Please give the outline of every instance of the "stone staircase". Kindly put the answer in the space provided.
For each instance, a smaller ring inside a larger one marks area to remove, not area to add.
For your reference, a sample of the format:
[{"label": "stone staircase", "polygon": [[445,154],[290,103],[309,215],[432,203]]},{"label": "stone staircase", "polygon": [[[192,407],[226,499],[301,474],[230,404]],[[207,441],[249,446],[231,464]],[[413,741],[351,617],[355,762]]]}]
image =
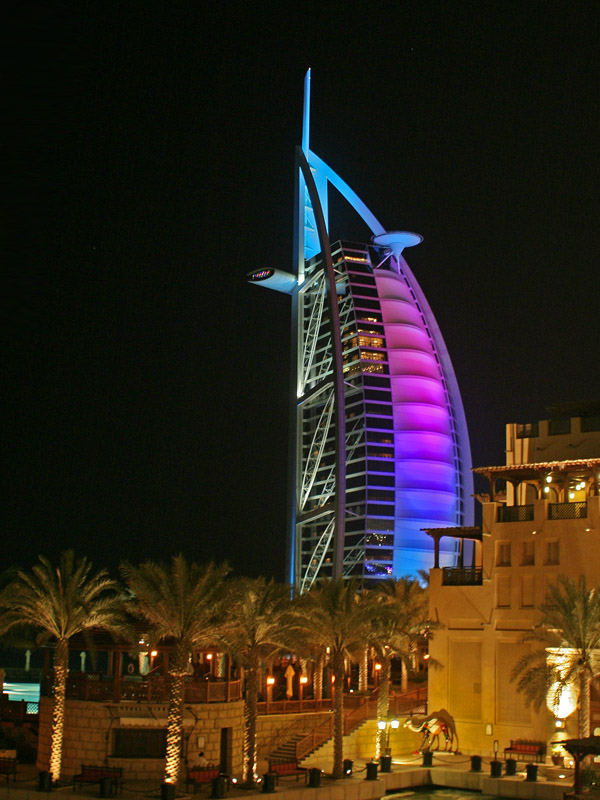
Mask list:
[{"label": "stone staircase", "polygon": [[[327,722],[308,727],[300,728],[293,726],[286,731],[269,755],[270,759],[284,761],[295,761],[299,753],[298,759],[303,766],[319,766],[323,769],[330,769],[333,756],[332,717]],[[374,757],[376,749],[377,723],[375,718],[376,708],[376,691],[367,700],[347,709],[344,718],[344,756],[351,759],[357,758],[369,760]],[[427,701],[426,688],[419,688],[410,692],[390,698],[390,716],[402,716],[426,706]],[[414,749],[414,733],[401,728],[394,731],[390,744],[403,751],[411,753]],[[327,767],[321,766],[321,762],[325,762]],[[311,734],[316,741],[311,741]]]},{"label": "stone staircase", "polygon": [[[375,719],[366,719],[350,733],[344,736],[344,758],[360,761],[368,761],[374,758],[376,749],[377,723]],[[393,756],[407,756],[414,753],[420,742],[420,737],[410,730],[402,727],[394,731],[390,743]],[[317,767],[327,772],[331,772],[333,760],[333,740],[329,739],[302,760],[301,765],[305,767]]]},{"label": "stone staircase", "polygon": [[297,743],[305,737],[306,732],[299,732],[292,735],[284,741],[279,743],[275,750],[271,751],[269,758],[273,760],[286,761],[296,761],[296,749]]}]

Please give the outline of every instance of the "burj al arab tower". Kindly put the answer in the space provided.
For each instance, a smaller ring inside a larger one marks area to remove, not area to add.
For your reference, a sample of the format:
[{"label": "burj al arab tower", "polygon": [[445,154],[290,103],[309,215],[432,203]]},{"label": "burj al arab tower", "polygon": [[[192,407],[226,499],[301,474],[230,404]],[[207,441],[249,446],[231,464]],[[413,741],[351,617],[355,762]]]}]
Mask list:
[{"label": "burj al arab tower", "polygon": [[[248,281],[291,295],[293,384],[292,441],[288,574],[297,591],[306,591],[318,577],[358,577],[366,585],[390,577],[413,576],[433,566],[433,542],[423,529],[471,525],[473,492],[469,438],[461,398],[451,361],[438,326],[425,297],[403,255],[405,249],[419,244],[423,237],[411,232],[387,231],[349,186],[309,148],[310,69],[305,77],[302,146],[296,149],[296,189],[294,263],[292,273],[270,268],[249,273]],[[371,242],[329,241],[328,191],[338,191],[372,230]],[[440,553],[441,566],[455,566],[457,553],[451,548]]]}]

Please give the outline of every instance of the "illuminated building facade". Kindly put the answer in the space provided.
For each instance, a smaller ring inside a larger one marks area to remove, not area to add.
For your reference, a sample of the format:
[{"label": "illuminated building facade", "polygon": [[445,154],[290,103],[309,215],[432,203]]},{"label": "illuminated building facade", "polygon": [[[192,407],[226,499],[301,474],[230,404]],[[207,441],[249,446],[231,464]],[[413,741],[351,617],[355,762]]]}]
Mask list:
[{"label": "illuminated building facade", "polygon": [[[447,568],[436,562],[429,575],[430,616],[441,623],[429,645],[429,652],[444,668],[428,672],[428,707],[447,709],[455,719],[463,752],[490,755],[497,740],[500,753],[516,738],[547,743],[577,735],[577,716],[572,698],[566,692],[555,707],[535,709],[527,705],[511,679],[514,666],[532,645],[522,639],[540,619],[538,611],[549,589],[563,575],[576,582],[583,575],[589,588],[600,584],[600,408],[599,404],[530,424],[507,424],[506,429],[507,465],[478,468],[474,471],[487,479],[490,492],[478,496],[482,503],[482,527],[429,530],[433,541],[476,542],[473,560]],[[600,727],[600,678],[592,684],[591,732]],[[549,660],[558,656],[549,650]]]},{"label": "illuminated building facade", "polygon": [[[269,268],[249,273],[248,280],[291,295],[293,324],[293,382],[296,388],[291,426],[293,433],[291,472],[294,498],[291,503],[289,580],[303,592],[320,576],[356,576],[366,582],[406,575],[415,576],[432,565],[432,545],[424,527],[466,525],[472,522],[472,481],[469,439],[462,404],[452,365],[434,316],[401,251],[420,242],[421,236],[406,232],[387,232],[352,189],[309,148],[310,72],[306,76],[302,146],[297,152],[295,271],[291,273]],[[328,242],[328,186],[336,188],[374,233],[370,243]],[[441,556],[444,563],[455,564],[456,546],[452,541]]]}]

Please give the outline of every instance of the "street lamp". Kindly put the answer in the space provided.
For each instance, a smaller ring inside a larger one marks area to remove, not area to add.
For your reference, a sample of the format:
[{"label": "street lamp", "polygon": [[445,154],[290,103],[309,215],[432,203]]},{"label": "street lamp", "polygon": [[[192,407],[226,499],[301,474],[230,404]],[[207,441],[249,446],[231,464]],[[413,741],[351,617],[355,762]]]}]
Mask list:
[{"label": "street lamp", "polygon": [[267,707],[271,703],[272,699],[272,694],[273,686],[275,683],[275,677],[271,676],[267,676],[266,680],[267,696]]},{"label": "street lamp", "polygon": [[374,682],[375,688],[377,688],[379,684],[379,674],[382,668],[382,664],[378,662],[374,664]]},{"label": "street lamp", "polygon": [[308,683],[308,677],[304,675],[301,675],[299,679],[299,697],[300,703],[302,703],[304,686]]},{"label": "street lamp", "polygon": [[396,718],[388,721],[384,720],[379,720],[377,725],[381,738],[378,737],[378,744],[380,744],[385,732],[385,754],[380,756],[380,766],[381,772],[390,772],[392,759],[391,755],[390,738],[390,732],[399,728],[400,723]]}]

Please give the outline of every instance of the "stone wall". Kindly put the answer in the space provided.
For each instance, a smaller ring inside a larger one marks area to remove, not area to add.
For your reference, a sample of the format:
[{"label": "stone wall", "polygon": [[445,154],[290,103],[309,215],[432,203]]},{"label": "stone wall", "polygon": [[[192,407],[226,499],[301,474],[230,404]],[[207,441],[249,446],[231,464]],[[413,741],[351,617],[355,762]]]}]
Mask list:
[{"label": "stone wall", "polygon": [[262,715],[258,717],[257,726],[257,770],[260,775],[268,769],[268,757],[279,744],[284,742],[295,734],[311,731],[331,716],[331,712],[327,712]]},{"label": "stone wall", "polygon": [[[134,716],[136,707],[139,713],[166,719],[166,705],[137,704],[130,707],[123,704],[106,704],[95,702],[68,700],[66,704],[62,767],[62,775],[68,778],[80,772],[82,764],[108,764],[123,767],[124,779],[161,778],[164,768],[164,759],[144,758],[117,758],[112,755],[113,750],[112,731],[120,726],[120,716]],[[231,773],[235,776],[241,776],[244,720],[242,701],[229,703],[201,704],[185,704],[187,723],[185,729],[187,763],[192,766],[197,759],[199,750],[203,750],[208,761],[218,764],[220,760],[221,728],[231,728]],[[49,770],[52,699],[41,696],[39,710],[39,732],[37,766],[38,770]],[[148,728],[146,719],[141,727]],[[128,728],[135,727],[130,721]]]}]

